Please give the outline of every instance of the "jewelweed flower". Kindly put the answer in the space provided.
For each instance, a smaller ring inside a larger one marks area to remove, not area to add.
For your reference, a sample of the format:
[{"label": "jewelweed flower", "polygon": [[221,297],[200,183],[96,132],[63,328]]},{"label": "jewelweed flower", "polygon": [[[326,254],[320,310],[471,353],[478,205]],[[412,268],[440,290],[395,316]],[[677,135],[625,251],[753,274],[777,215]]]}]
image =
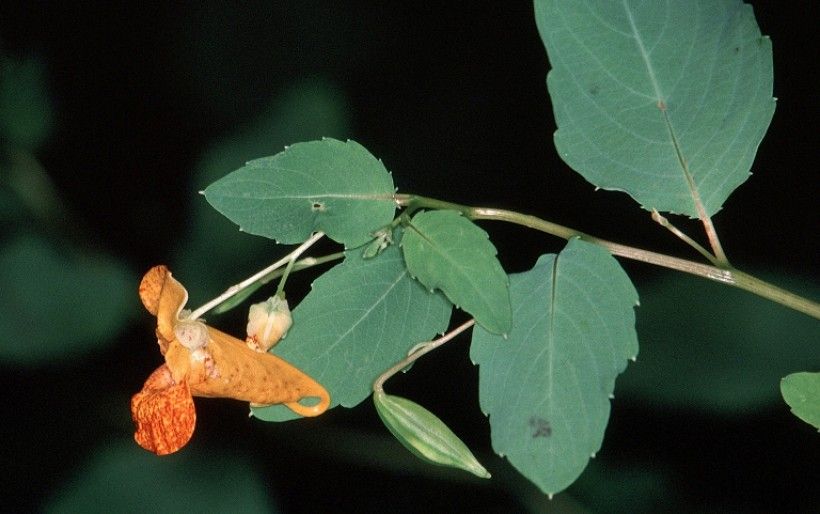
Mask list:
[{"label": "jewelweed flower", "polygon": [[[140,392],[133,396],[131,403],[132,416],[136,426],[135,439],[140,446],[159,455],[174,453],[188,443],[194,431],[196,420],[193,396],[231,398],[259,405],[283,404],[301,416],[318,416],[330,406],[330,397],[324,387],[302,371],[280,358],[265,351],[279,339],[290,326],[290,314],[286,305],[270,311],[272,328],[265,332],[268,321],[257,308],[250,316],[257,330],[262,327],[262,339],[256,334],[249,334],[247,343],[212,327],[199,320],[189,319],[187,312],[183,310],[188,298],[187,290],[173,277],[166,266],[160,265],[150,269],[143,278],[139,288],[139,294],[143,304],[149,312],[157,317],[156,339],[166,362],[149,376]],[[318,398],[318,404],[307,406],[299,402],[307,398]],[[253,337],[258,337],[258,352],[249,346]]]}]

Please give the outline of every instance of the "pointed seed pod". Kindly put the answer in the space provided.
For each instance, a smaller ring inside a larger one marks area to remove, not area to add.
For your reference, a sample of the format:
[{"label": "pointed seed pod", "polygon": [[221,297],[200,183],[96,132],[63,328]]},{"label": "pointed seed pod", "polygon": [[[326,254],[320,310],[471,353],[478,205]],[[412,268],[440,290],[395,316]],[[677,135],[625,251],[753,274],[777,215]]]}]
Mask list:
[{"label": "pointed seed pod", "polygon": [[435,415],[423,407],[407,399],[387,394],[381,391],[373,393],[373,400],[378,414],[388,429],[406,448],[419,457],[434,464],[463,469],[481,478],[490,478],[490,474],[477,460],[467,446]]}]

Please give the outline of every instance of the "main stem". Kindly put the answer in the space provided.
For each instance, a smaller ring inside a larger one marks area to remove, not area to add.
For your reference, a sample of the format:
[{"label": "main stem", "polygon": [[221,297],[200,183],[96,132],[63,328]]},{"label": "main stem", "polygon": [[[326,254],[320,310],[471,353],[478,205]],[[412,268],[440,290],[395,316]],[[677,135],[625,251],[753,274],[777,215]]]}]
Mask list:
[{"label": "main stem", "polygon": [[500,220],[523,226],[566,239],[576,237],[588,242],[604,247],[614,255],[671,269],[702,277],[739,288],[816,318],[820,320],[820,304],[730,267],[717,267],[629,246],[594,237],[583,232],[532,216],[508,210],[468,206],[410,194],[395,194],[394,199],[397,205],[414,209],[425,208],[457,210],[471,220]]}]

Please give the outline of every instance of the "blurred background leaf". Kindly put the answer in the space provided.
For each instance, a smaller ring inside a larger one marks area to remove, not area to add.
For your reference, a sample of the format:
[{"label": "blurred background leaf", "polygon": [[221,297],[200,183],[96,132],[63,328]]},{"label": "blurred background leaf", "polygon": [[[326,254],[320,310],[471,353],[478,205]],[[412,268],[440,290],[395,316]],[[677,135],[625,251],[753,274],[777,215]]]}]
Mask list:
[{"label": "blurred background leaf", "polygon": [[135,446],[130,439],[110,443],[96,451],[47,502],[44,511],[51,513],[83,512],[89,513],[138,512],[195,512],[208,513],[231,512],[254,513],[275,513],[259,468],[241,457],[221,452],[186,452],[160,458]]},{"label": "blurred background leaf", "polygon": [[632,512],[671,512],[685,510],[685,504],[681,503],[681,496],[674,490],[673,480],[668,471],[654,466],[647,462],[627,464],[612,462],[605,463],[600,460],[592,460],[585,471],[569,489],[569,493],[582,502],[593,512],[601,514],[623,512],[625,505]]},{"label": "blurred background leaf", "polygon": [[[638,286],[643,302],[637,312],[637,324],[641,350],[638,360],[619,380],[615,395],[623,394],[656,404],[717,412],[729,415],[757,409],[780,401],[779,386],[781,378],[791,372],[820,366],[817,320],[742,291],[683,274],[663,274]],[[759,277],[809,298],[820,298],[820,291],[811,282],[760,272]]]},{"label": "blurred background leaf", "polygon": [[74,358],[100,346],[112,343],[111,334],[116,333],[136,312],[137,303],[132,292],[136,279],[122,264],[109,258],[68,248],[65,243],[61,249],[45,239],[33,236],[20,236],[0,248],[0,318],[0,358],[16,364],[36,364]]},{"label": "blurred background leaf", "polygon": [[135,279],[125,265],[99,251],[85,248],[74,240],[80,231],[70,227],[72,222],[49,176],[33,153],[45,143],[53,130],[53,108],[47,85],[45,64],[36,57],[18,61],[0,53],[0,215],[0,231],[0,278],[0,359],[11,365],[39,365],[79,357],[113,342],[112,335],[120,331],[136,311],[130,290]]},{"label": "blurred background leaf", "polygon": [[12,146],[28,149],[34,149],[42,145],[53,129],[53,111],[45,77],[46,69],[44,62],[40,58],[30,57],[20,62],[0,54],[0,134]]}]

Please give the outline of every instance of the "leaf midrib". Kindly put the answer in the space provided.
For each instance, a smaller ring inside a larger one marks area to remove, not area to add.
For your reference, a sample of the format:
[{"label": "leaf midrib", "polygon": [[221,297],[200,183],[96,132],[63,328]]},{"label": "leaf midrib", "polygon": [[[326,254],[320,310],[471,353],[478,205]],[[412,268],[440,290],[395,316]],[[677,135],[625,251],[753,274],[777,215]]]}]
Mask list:
[{"label": "leaf midrib", "polygon": [[[409,225],[423,240],[427,242],[433,251],[442,256],[446,263],[451,264],[454,268],[458,270],[460,275],[466,279],[468,283],[472,286],[474,290],[478,292],[477,297],[480,298],[485,307],[493,311],[493,304],[487,299],[487,295],[480,294],[482,290],[477,281],[472,275],[463,271],[464,267],[459,264],[460,261],[449,258],[448,254],[443,251],[445,250],[439,250],[435,240],[431,239],[411,223]],[[441,284],[431,284],[431,287],[437,287],[441,289]]]},{"label": "leaf midrib", "polygon": [[635,23],[634,17],[627,0],[622,0],[622,5],[627,16],[632,33],[647,72],[648,77],[655,93],[658,108],[661,112],[663,121],[668,131],[671,143],[675,152],[675,156],[687,186],[696,211],[700,213],[704,210],[696,184],[689,168],[677,135],[669,117],[664,96],[660,88],[654,68],[641,36]]}]

